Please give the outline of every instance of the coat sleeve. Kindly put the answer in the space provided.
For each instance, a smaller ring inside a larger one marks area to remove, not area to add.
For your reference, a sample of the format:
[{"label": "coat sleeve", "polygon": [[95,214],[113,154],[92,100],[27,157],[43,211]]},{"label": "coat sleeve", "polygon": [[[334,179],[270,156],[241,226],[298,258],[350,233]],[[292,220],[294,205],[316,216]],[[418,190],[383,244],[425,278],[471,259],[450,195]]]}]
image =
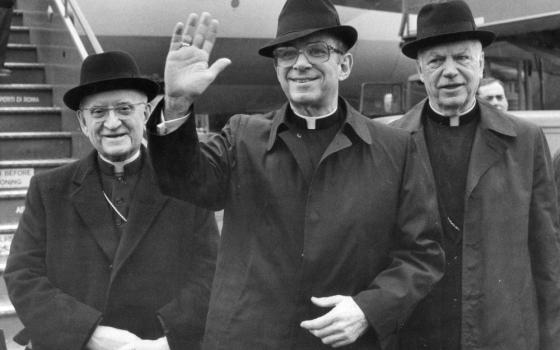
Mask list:
[{"label": "coat sleeve", "polygon": [[223,209],[229,181],[230,167],[234,165],[233,152],[233,138],[230,123],[223,129],[221,135],[213,135],[208,142],[199,142],[196,130],[194,117],[192,113],[185,123],[176,130],[164,136],[157,135],[157,125],[163,104],[162,100],[154,110],[147,124],[148,134],[148,148],[160,189],[166,195],[190,202],[202,207],[212,210],[219,210]]},{"label": "coat sleeve", "polygon": [[427,295],[435,283],[439,281],[443,275],[445,264],[444,252],[440,245],[442,233],[433,180],[429,175],[427,166],[421,159],[414,141],[410,137],[402,175],[397,218],[393,233],[394,244],[390,254],[390,262],[386,269],[376,276],[367,289],[356,295],[354,299],[366,316],[382,344],[402,326],[418,302]]},{"label": "coat sleeve", "polygon": [[219,235],[213,213],[202,209],[196,208],[196,228],[194,232],[194,239],[195,247],[190,250],[194,254],[189,267],[185,267],[188,271],[189,276],[185,283],[180,295],[158,311],[158,315],[162,321],[171,350],[192,349],[198,348],[203,336],[208,308],[211,286],[214,274]]},{"label": "coat sleeve", "polygon": [[54,286],[48,278],[46,259],[46,243],[47,239],[46,224],[46,216],[40,189],[35,177],[31,181],[26,199],[24,211],[13,239],[4,275],[10,299],[14,306],[18,316],[21,320],[33,342],[51,349],[70,350],[81,349],[87,342],[101,318],[101,312],[77,300]]},{"label": "coat sleeve", "polygon": [[535,143],[533,178],[533,185],[529,216],[529,247],[532,272],[536,288],[539,315],[540,349],[545,350],[560,349],[560,252],[558,230],[558,209],[555,196],[556,192],[553,177],[553,172],[548,147],[543,133],[539,128]]}]

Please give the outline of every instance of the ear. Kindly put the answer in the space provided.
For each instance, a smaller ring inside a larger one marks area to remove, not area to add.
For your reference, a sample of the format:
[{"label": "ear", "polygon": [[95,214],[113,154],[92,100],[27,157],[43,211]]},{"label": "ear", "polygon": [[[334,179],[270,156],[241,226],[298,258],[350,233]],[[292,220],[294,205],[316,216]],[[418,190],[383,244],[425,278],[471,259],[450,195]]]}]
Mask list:
[{"label": "ear", "polygon": [[342,58],[338,66],[338,75],[339,81],[343,81],[349,77],[353,66],[353,57],[351,53],[345,53]]},{"label": "ear", "polygon": [[419,57],[416,61],[416,69],[420,79],[422,83],[426,83],[424,81],[424,78],[422,73],[422,69]]},{"label": "ear", "polygon": [[144,109],[144,124],[146,124],[151,114],[152,110],[152,106],[150,102],[147,102]]},{"label": "ear", "polygon": [[77,110],[76,113],[76,115],[80,125],[80,127],[84,135],[88,136],[87,129],[87,125],[85,121],[85,116],[84,118],[83,113],[81,110]]}]

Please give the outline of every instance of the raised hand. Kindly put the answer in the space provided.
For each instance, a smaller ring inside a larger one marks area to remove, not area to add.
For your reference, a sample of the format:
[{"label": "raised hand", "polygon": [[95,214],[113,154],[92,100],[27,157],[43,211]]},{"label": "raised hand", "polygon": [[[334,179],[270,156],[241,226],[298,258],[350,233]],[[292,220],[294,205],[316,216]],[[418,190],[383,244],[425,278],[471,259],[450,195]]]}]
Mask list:
[{"label": "raised hand", "polygon": [[191,12],[185,24],[180,22],[176,24],[173,32],[169,51],[167,56],[165,68],[165,118],[169,120],[184,116],[196,98],[202,94],[215,79],[231,62],[228,58],[220,58],[209,66],[209,57],[216,39],[219,22],[212,18],[210,14],[205,12],[199,16]]}]

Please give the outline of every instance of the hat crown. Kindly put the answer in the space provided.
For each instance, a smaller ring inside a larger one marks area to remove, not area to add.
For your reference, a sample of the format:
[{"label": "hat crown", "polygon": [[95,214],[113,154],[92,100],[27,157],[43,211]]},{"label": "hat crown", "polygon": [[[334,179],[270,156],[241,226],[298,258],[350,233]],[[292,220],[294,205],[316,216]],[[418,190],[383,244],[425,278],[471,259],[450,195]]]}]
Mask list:
[{"label": "hat crown", "polygon": [[327,0],[287,0],[279,15],[277,31],[277,38],[290,33],[302,31],[317,28],[340,26],[340,22],[338,14],[333,4]]},{"label": "hat crown", "polygon": [[418,14],[417,21],[417,39],[420,39],[437,35],[469,31],[475,31],[476,29],[474,18],[470,9],[466,3],[462,1],[448,1],[450,2],[428,4],[423,7]]},{"label": "hat crown", "polygon": [[102,53],[88,56],[84,61],[81,68],[80,79],[80,85],[90,84],[95,82],[123,78],[134,78],[140,76],[139,69],[133,58],[127,53],[119,51],[110,51]]},{"label": "hat crown", "polygon": [[78,109],[82,99],[86,96],[96,93],[113,90],[124,89],[136,90],[145,93],[149,101],[157,95],[159,89],[159,85],[150,79],[144,78],[140,76],[140,71],[137,64],[130,54],[120,51],[111,51],[89,56],[82,63],[80,75],[80,84],[66,92],[63,97],[63,101],[70,109],[74,110]]},{"label": "hat crown", "polygon": [[495,39],[495,35],[492,31],[480,30],[477,29],[472,13],[467,3],[461,0],[447,1],[449,2],[432,3],[425,5],[420,9],[417,19],[417,32],[416,39],[403,44],[402,49],[403,54],[416,60],[419,49],[431,46],[455,41],[468,40],[479,40],[484,48],[488,45]]}]

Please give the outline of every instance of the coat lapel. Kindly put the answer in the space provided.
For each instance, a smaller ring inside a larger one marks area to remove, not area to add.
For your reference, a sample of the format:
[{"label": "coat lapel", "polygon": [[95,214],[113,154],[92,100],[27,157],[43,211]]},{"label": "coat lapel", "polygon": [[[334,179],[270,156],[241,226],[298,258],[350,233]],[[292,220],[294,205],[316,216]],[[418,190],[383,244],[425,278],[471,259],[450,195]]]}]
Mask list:
[{"label": "coat lapel", "polygon": [[118,239],[115,233],[111,213],[104,200],[99,173],[95,164],[97,152],[92,152],[88,157],[82,160],[73,178],[76,188],[71,195],[70,200],[81,218],[106,256],[109,261],[112,261],[118,244]]},{"label": "coat lapel", "polygon": [[367,125],[365,117],[352,107],[347,101],[342,98],[340,98],[341,103],[343,104],[346,111],[346,119],[342,129],[337,133],[327,148],[322,156],[321,162],[329,156],[344,149],[352,146],[352,140],[342,131],[346,128],[351,128],[360,139],[367,144],[372,144],[372,138]]},{"label": "coat lapel", "polygon": [[508,137],[515,137],[516,134],[510,121],[505,118],[505,116],[482,103],[479,103],[481,112],[481,120],[479,126],[476,131],[470,158],[467,179],[465,198],[469,198],[470,195],[479,182],[482,176],[498,161],[502,158],[508,147]]},{"label": "coat lapel", "polygon": [[[503,112],[500,112],[489,106],[485,102],[478,101],[481,113],[481,120],[476,132],[470,156],[466,187],[465,198],[468,198],[479,182],[484,173],[503,156],[508,147],[509,139],[517,136],[512,124]],[[396,126],[412,132],[424,159],[429,159],[428,153],[422,126],[422,112],[427,99],[425,99],[414,107],[400,119],[392,123]],[[434,174],[431,170],[429,174]]]},{"label": "coat lapel", "polygon": [[139,243],[149,230],[154,220],[164,205],[168,198],[161,194],[157,186],[153,177],[153,170],[145,152],[143,152],[144,159],[139,180],[135,187],[135,191],[133,196],[129,213],[127,226],[122,237],[115,256],[114,262],[113,279],[124,263],[130,256]]},{"label": "coat lapel", "polygon": [[426,141],[422,121],[422,112],[427,99],[426,99],[416,105],[400,119],[396,120],[390,124],[411,132],[411,133],[419,151],[420,155],[425,161],[424,163],[427,167],[428,173],[434,183],[435,183]]}]

